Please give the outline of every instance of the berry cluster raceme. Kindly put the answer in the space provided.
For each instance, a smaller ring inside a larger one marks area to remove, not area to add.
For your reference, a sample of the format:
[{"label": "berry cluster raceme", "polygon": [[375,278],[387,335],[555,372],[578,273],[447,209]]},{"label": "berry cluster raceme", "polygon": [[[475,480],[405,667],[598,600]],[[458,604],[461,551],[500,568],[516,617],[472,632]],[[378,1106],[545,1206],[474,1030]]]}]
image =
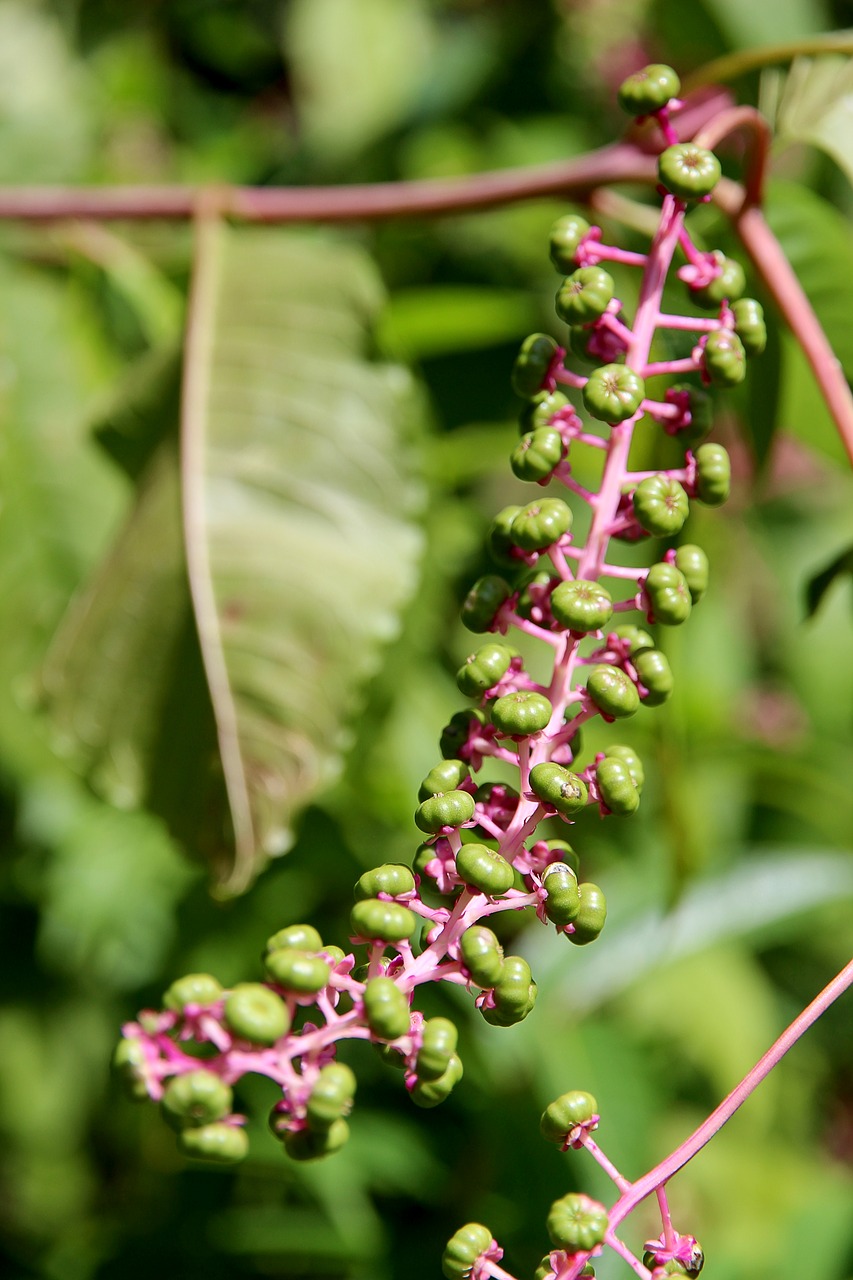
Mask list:
[{"label": "berry cluster raceme", "polygon": [[[572,944],[587,945],[599,937],[607,915],[603,890],[582,877],[580,858],[567,841],[538,833],[545,818],[570,825],[585,808],[623,817],[637,811],[644,782],[641,760],[619,732],[605,750],[584,762],[580,728],[595,716],[611,725],[664,702],[674,689],[671,668],[648,627],[684,624],[708,587],[708,561],[701,547],[680,539],[693,501],[716,507],[729,495],[730,465],[722,445],[702,442],[710,426],[708,386],[733,386],[743,378],[746,360],[762,350],[765,336],[760,304],[742,296],[745,274],[735,262],[697,248],[683,225],[689,205],[707,199],[721,173],[713,153],[676,137],[670,118],[680,86],[671,68],[653,65],[627,79],[619,94],[626,111],[656,119],[666,143],[658,164],[663,209],[647,254],[606,246],[599,229],[573,213],[560,219],[551,234],[551,257],[561,276],[555,311],[568,328],[563,344],[542,333],[523,342],[512,381],[525,404],[511,466],[516,476],[541,490],[530,502],[499,511],[487,536],[495,570],[475,583],[462,607],[463,624],[486,638],[458,669],[457,684],[471,704],[451,718],[440,738],[441,757],[422,782],[414,821],[424,837],[411,866],[392,864],[368,870],[356,883],[349,950],[327,944],[310,924],[288,924],[266,941],[263,979],[225,989],[209,974],[191,974],[171,984],[160,1012],[146,1011],[125,1027],[115,1060],[133,1098],[154,1098],[187,1156],[229,1164],[248,1150],[243,1116],[235,1112],[232,1087],[248,1072],[266,1075],[282,1089],[269,1120],[272,1132],[292,1159],[309,1160],[331,1154],[346,1143],[357,1078],[336,1053],[345,1040],[367,1040],[401,1073],[413,1103],[426,1109],[443,1102],[463,1075],[455,1025],[445,1017],[424,1017],[412,1003],[418,986],[444,980],[469,988],[486,1023],[503,1028],[523,1020],[535,1006],[537,988],[525,958],[507,954],[485,920],[499,912],[530,909]],[[603,1205],[572,1193],[555,1202],[547,1219],[553,1251],[543,1259],[536,1280],[594,1275],[591,1262],[606,1243],[628,1256]],[[610,1168],[590,1136],[599,1121],[592,1095],[577,1090],[555,1101],[542,1118],[543,1135],[564,1148],[585,1146]],[[443,1258],[447,1280],[499,1274],[500,1250],[487,1227],[471,1223],[453,1236]],[[663,1237],[630,1263],[640,1276],[697,1275],[702,1255],[692,1238],[675,1234],[667,1218]],[[643,419],[656,423],[685,446],[679,466],[652,473],[628,469],[633,429]],[[554,657],[548,683],[534,681],[507,635],[514,629],[540,640]],[[633,569],[608,558],[612,541],[671,540],[650,567]],[[677,272],[699,314],[673,316],[662,311],[663,284],[677,253],[684,259]],[[574,479],[569,453],[576,448],[596,449],[604,462],[599,490],[589,491]],[[607,265],[617,262],[642,272],[633,322],[625,314]],[[695,344],[685,358],[651,361],[651,342],[666,329],[692,335]],[[476,778],[488,758],[517,769],[517,787]],[[586,541],[575,541],[570,497],[590,508]],[[648,379],[675,378],[662,393],[647,394]],[[588,371],[566,365],[567,351]]]}]

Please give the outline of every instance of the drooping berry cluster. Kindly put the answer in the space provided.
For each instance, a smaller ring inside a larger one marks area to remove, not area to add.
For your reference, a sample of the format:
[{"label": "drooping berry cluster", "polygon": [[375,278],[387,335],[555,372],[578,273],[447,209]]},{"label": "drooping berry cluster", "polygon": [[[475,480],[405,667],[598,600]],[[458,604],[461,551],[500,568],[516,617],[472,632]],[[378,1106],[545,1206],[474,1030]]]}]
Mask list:
[{"label": "drooping berry cluster", "polygon": [[[707,198],[721,172],[715,156],[694,143],[679,143],[670,119],[679,84],[671,68],[651,67],[626,81],[619,98],[635,114],[655,116],[667,144],[658,161],[663,197],[659,227],[646,254],[603,244],[600,229],[573,214],[559,220],[551,236],[551,257],[563,277],[555,307],[569,328],[566,344],[536,333],[523,343],[512,381],[526,402],[511,467],[520,480],[558,487],[589,507],[592,518],[585,543],[572,538],[573,510],[563,497],[545,495],[499,512],[490,528],[487,547],[500,570],[477,581],[463,605],[462,620],[473,633],[493,633],[458,669],[458,687],[474,704],[453,717],[440,738],[441,761],[423,779],[414,821],[425,837],[411,866],[383,864],[359,878],[351,920],[353,951],[327,945],[309,924],[289,924],[267,940],[263,980],[224,990],[211,974],[188,975],[168,988],[162,1012],[147,1011],[127,1026],[115,1058],[134,1097],[155,1099],[187,1155],[229,1163],[247,1153],[244,1118],[235,1111],[232,1086],[250,1071],[266,1075],[282,1088],[269,1124],[291,1158],[311,1159],[334,1152],[345,1142],[356,1083],[352,1068],[336,1059],[344,1040],[369,1040],[402,1075],[414,1103],[427,1108],[442,1102],[462,1076],[455,1025],[443,1017],[425,1018],[412,1003],[422,984],[443,980],[470,988],[486,1022],[503,1028],[526,1018],[536,1001],[536,986],[525,958],[506,955],[486,920],[499,912],[531,909],[575,945],[591,943],[605,926],[606,902],[600,886],[580,878],[580,858],[566,841],[538,836],[544,818],[570,823],[590,805],[603,814],[630,815],[640,804],[644,769],[634,749],[617,741],[583,764],[580,729],[595,716],[609,724],[666,701],[673,689],[672,671],[649,630],[617,617],[638,612],[648,625],[682,625],[708,586],[708,558],[694,543],[669,546],[649,568],[630,568],[608,558],[611,541],[679,536],[694,499],[715,507],[728,497],[731,467],[723,447],[700,442],[711,425],[707,384],[733,385],[743,378],[746,358],[763,349],[764,327],[759,303],[740,297],[744,274],[734,262],[696,248],[683,225],[689,202]],[[593,1275],[589,1262],[605,1242],[627,1255],[603,1206],[571,1194],[553,1205],[548,1227],[555,1247],[537,1277]],[[584,1145],[609,1167],[589,1136],[598,1119],[591,1095],[575,1092],[557,1101],[542,1120],[546,1136],[567,1146]],[[474,1223],[455,1236],[444,1261],[447,1277],[504,1276],[490,1231]],[[649,474],[628,468],[633,430],[643,418],[657,423],[686,446],[681,465]],[[663,1238],[634,1269],[642,1276],[698,1272],[665,1218]],[[547,684],[534,681],[506,634],[515,628],[549,647],[553,663]],[[714,315],[668,315],[661,310],[664,282],[678,252],[685,258],[677,272],[694,302]],[[605,262],[619,262],[642,272],[633,322],[625,314]],[[654,362],[650,355],[653,337],[664,329],[693,332],[696,344],[686,358]],[[589,491],[573,476],[571,452],[580,445],[600,451],[604,464],[599,490]],[[489,758],[517,768],[518,787],[474,778]],[[646,396],[646,381],[660,374],[678,378],[659,399]],[[567,351],[595,367],[585,374],[565,365]],[[591,426],[559,386],[578,392]]]}]

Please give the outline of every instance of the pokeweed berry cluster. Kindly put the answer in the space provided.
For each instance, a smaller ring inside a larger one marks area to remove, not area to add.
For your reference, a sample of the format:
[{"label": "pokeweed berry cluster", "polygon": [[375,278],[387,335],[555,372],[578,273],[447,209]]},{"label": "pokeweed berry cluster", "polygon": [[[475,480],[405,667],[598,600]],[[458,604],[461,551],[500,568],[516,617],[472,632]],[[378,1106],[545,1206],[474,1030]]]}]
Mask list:
[{"label": "pokeweed berry cluster", "polygon": [[[464,602],[461,619],[472,632],[492,634],[458,669],[458,687],[474,704],[454,715],[440,737],[441,759],[423,780],[414,821],[425,837],[410,866],[389,863],[364,873],[356,885],[350,951],[326,944],[311,925],[290,923],[269,938],[263,954],[264,980],[224,989],[211,974],[191,974],[171,984],[161,1011],[148,1010],[126,1026],[115,1059],[133,1097],[155,1099],[187,1156],[221,1162],[238,1161],[248,1149],[243,1116],[235,1112],[232,1088],[247,1073],[265,1074],[282,1089],[269,1123],[288,1155],[299,1161],[329,1155],[345,1143],[357,1078],[336,1055],[342,1041],[367,1040],[398,1068],[415,1105],[430,1108],[445,1099],[462,1076],[455,1025],[445,1017],[426,1018],[412,1004],[417,987],[440,980],[466,987],[486,1022],[504,1028],[525,1019],[534,1006],[537,988],[525,958],[507,954],[486,921],[500,912],[530,910],[576,946],[593,942],[606,923],[603,889],[581,877],[580,858],[568,842],[538,834],[545,818],[570,824],[584,809],[629,816],[640,804],[644,769],[633,747],[616,741],[583,764],[580,728],[595,716],[610,724],[666,701],[674,685],[669,663],[643,624],[682,625],[708,586],[708,561],[697,544],[670,545],[650,567],[631,568],[607,559],[611,541],[678,537],[694,500],[716,507],[729,495],[730,461],[720,444],[700,443],[710,426],[708,385],[734,386],[765,341],[760,304],[740,297],[745,279],[738,264],[695,246],[683,223],[690,203],[707,199],[721,172],[712,152],[677,139],[670,117],[680,86],[673,70],[655,65],[629,78],[619,93],[627,111],[656,119],[666,143],[659,160],[662,206],[658,228],[645,254],[604,244],[601,229],[572,214],[560,219],[551,233],[551,256],[562,277],[555,308],[569,329],[566,345],[539,333],[524,341],[513,374],[514,389],[527,401],[510,466],[522,481],[559,486],[591,509],[585,542],[572,537],[573,510],[563,497],[543,496],[497,514],[487,544],[500,572],[479,579]],[[660,1190],[664,1231],[639,1260],[615,1236],[628,1187],[590,1137],[599,1120],[592,1095],[577,1090],[555,1101],[542,1118],[544,1136],[566,1147],[586,1146],[609,1172],[623,1196],[611,1211],[581,1195],[564,1195],[547,1217],[554,1250],[543,1261],[536,1280],[593,1275],[590,1260],[607,1244],[624,1255],[639,1276],[697,1275],[702,1257],[694,1239],[675,1234]],[[453,1237],[443,1259],[448,1280],[508,1276],[497,1264],[502,1252],[486,1227],[471,1223]],[[685,446],[680,466],[651,473],[628,469],[633,431],[644,418],[656,423]],[[507,635],[513,629],[542,641],[553,657],[548,684],[534,681]],[[685,259],[676,272],[703,315],[665,314],[663,288],[677,252]],[[619,263],[641,272],[638,301],[630,324],[604,263]],[[574,479],[570,451],[585,446],[600,452],[604,467],[596,493]],[[664,330],[685,331],[696,340],[688,357],[652,361],[652,341]],[[489,758],[517,769],[517,786],[474,778]],[[662,394],[646,394],[649,378],[675,377]],[[593,369],[579,373],[565,364],[568,350]],[[561,388],[579,393],[589,424]]]}]

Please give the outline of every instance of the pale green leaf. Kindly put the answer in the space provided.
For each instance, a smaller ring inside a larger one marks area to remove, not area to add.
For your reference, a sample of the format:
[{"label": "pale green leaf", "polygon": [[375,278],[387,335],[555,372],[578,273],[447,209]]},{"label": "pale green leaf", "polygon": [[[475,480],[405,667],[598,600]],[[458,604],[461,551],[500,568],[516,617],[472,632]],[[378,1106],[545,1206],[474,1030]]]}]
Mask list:
[{"label": "pale green leaf", "polygon": [[808,32],[820,32],[827,24],[827,16],[820,0],[775,0],[771,3],[745,3],[741,0],[705,0],[707,9],[733,46],[748,49],[753,46],[803,38]]},{"label": "pale green leaf", "polygon": [[183,429],[184,502],[190,577],[234,825],[237,855],[230,888],[243,887],[264,857],[287,850],[294,813],[335,776],[362,684],[377,666],[383,644],[397,632],[399,608],[412,589],[421,536],[410,519],[419,493],[412,483],[406,423],[411,407],[411,383],[403,370],[367,361],[370,328],[382,298],[377,281],[364,256],[350,248],[279,230],[232,230],[211,222],[202,228],[190,319]]},{"label": "pale green leaf", "polygon": [[47,11],[47,7],[29,0],[5,0],[0,7],[0,182],[55,182],[76,178],[93,149],[94,131],[83,64],[75,59],[65,41],[59,21]]},{"label": "pale green leaf", "polygon": [[842,54],[815,58],[800,57],[794,61],[779,94],[775,125],[778,146],[793,143],[808,143],[824,151],[833,158],[849,179],[853,182],[853,59]]},{"label": "pale green leaf", "polygon": [[432,66],[433,31],[427,6],[420,0],[318,0],[294,0],[288,8],[287,45],[301,129],[307,143],[334,159],[357,153],[407,116],[416,103]]}]

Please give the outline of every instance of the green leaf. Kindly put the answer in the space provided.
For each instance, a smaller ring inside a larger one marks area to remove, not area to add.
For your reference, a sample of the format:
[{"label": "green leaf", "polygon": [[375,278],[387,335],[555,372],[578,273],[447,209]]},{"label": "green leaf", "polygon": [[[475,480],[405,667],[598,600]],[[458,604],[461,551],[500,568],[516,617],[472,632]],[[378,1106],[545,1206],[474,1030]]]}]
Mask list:
[{"label": "green leaf", "polygon": [[[853,290],[853,234],[847,221],[826,200],[795,183],[777,181],[770,184],[766,209],[768,222],[793,268],[848,378],[853,377],[853,333],[849,321]],[[783,365],[785,371],[780,416],[784,427],[837,460],[845,460],[843,449],[834,432],[827,432],[820,414],[794,411],[803,396],[793,351],[786,350]]]},{"label": "green leaf", "polygon": [[536,325],[538,313],[534,298],[528,292],[460,286],[442,286],[404,290],[394,295],[383,315],[379,330],[381,342],[408,359],[420,359],[464,350],[481,348],[524,337]]},{"label": "green leaf", "polygon": [[843,575],[853,576],[853,547],[849,547],[836,556],[825,568],[811,577],[806,584],[806,617],[813,617],[817,611],[827,592],[837,578]]},{"label": "green leaf", "polygon": [[413,588],[421,536],[411,520],[420,492],[413,482],[407,439],[412,402],[410,378],[400,369],[366,361],[371,326],[383,298],[374,273],[360,251],[282,230],[234,230],[210,221],[201,227],[189,327],[183,422],[183,475],[188,564],[201,644],[218,728],[220,750],[235,832],[236,859],[228,885],[233,892],[244,887],[264,858],[288,849],[293,815],[335,777],[362,685],[377,667],[383,644],[398,632],[400,608]]},{"label": "green leaf", "polygon": [[20,827],[23,837],[53,850],[40,879],[41,914],[38,944],[41,957],[49,969],[66,977],[71,974],[113,990],[131,990],[156,978],[175,933],[175,904],[193,874],[161,824],[149,814],[121,812],[94,798],[76,779],[46,778],[28,788],[22,808]]},{"label": "green leaf", "polygon": [[46,6],[21,0],[7,0],[0,8],[0,183],[59,182],[80,178],[80,171],[93,149],[94,132],[83,62],[76,62],[65,40],[60,22],[49,14]]},{"label": "green leaf", "polygon": [[745,4],[740,0],[705,0],[705,6],[727,37],[727,43],[751,51],[753,46],[803,38],[810,31],[819,32],[826,22],[822,5],[812,0],[774,0],[773,5]]},{"label": "green leaf", "polygon": [[853,68],[853,59],[842,54],[816,58],[798,57],[792,65],[779,95],[775,121],[777,146],[795,143],[808,143],[823,150],[834,159],[849,180],[853,181]]},{"label": "green leaf", "polygon": [[288,8],[287,45],[300,123],[306,142],[333,159],[350,156],[383,135],[409,113],[416,104],[431,68],[433,33],[429,12],[422,0],[358,0],[294,0]]}]

